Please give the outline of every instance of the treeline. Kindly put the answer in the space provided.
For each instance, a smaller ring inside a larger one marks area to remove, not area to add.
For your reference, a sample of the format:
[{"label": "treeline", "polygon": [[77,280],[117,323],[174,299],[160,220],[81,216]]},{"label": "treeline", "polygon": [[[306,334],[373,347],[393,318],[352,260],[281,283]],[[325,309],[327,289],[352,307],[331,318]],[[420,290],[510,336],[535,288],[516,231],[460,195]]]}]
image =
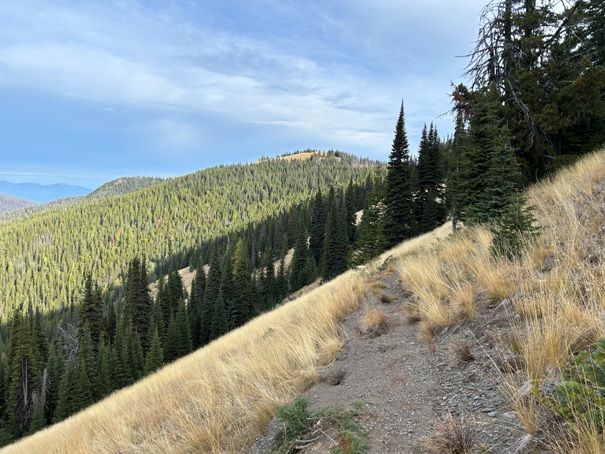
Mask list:
[{"label": "treeline", "polygon": [[[241,231],[210,242],[211,247],[191,250],[189,257],[195,276],[188,292],[175,269],[160,277],[155,298],[151,298],[148,284],[156,278],[148,274],[148,264],[145,258],[134,258],[128,265],[124,285],[119,292],[105,292],[90,272],[85,277],[78,303],[62,311],[48,333],[49,320],[38,308],[13,312],[7,350],[0,355],[0,406],[0,439],[3,444],[63,419],[121,388],[208,343],[281,302],[285,296],[318,279],[327,280],[346,270],[356,235],[356,213],[368,205],[368,195],[374,186],[373,177],[369,175],[364,183],[356,184],[351,178],[346,188],[330,188],[324,196],[320,188],[312,200],[293,206],[287,211]],[[286,254],[293,248],[291,263],[286,263]]]}]

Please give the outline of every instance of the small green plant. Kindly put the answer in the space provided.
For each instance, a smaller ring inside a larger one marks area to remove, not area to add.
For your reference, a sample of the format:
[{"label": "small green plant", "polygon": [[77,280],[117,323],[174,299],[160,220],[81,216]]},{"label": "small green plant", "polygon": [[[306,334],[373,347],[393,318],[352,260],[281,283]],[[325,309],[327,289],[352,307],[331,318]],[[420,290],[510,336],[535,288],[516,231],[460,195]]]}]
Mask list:
[{"label": "small green plant", "polygon": [[278,408],[276,415],[277,419],[282,425],[275,438],[275,454],[287,454],[299,452],[308,446],[323,439],[329,441],[330,454],[364,454],[369,452],[369,446],[365,440],[367,432],[358,421],[359,417],[363,412],[363,404],[355,404],[352,409],[334,408],[326,408],[316,412],[310,412],[308,398],[301,396],[291,403]]},{"label": "small green plant", "polygon": [[534,383],[533,393],[556,414],[563,417],[570,422],[583,424],[603,430],[605,419],[605,338],[601,338],[597,342],[596,348],[592,351],[583,351],[577,355],[563,372],[564,380],[553,387],[549,387],[544,381]]},{"label": "small green plant", "polygon": [[524,196],[517,195],[500,218],[493,224],[490,229],[493,235],[492,245],[490,247],[490,251],[493,256],[500,257],[505,257],[511,260],[518,258],[525,245],[535,239],[539,233],[539,228],[535,226],[535,218],[533,214],[534,206],[526,206],[526,200]]}]

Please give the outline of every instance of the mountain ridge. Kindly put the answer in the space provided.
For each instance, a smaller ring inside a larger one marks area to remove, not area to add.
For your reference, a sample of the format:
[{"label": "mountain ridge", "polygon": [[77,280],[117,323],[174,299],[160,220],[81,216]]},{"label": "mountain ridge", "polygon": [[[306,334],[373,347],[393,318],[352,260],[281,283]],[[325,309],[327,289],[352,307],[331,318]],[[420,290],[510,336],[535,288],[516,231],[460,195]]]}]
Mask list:
[{"label": "mountain ridge", "polygon": [[93,190],[80,186],[72,185],[65,183],[61,183],[45,185],[37,183],[12,183],[4,180],[0,180],[0,193],[10,195],[39,203],[44,203],[61,198],[80,196],[89,194]]}]

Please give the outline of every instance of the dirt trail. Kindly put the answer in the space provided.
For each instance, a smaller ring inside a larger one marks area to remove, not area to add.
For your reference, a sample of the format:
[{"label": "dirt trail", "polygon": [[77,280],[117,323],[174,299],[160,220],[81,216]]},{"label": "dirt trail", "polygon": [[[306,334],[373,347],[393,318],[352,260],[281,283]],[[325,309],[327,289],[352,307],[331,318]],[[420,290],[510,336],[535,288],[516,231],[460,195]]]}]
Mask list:
[{"label": "dirt trail", "polygon": [[[439,333],[431,343],[419,338],[416,326],[407,322],[403,308],[411,296],[406,292],[395,274],[385,270],[370,290],[358,311],[347,316],[342,325],[345,344],[334,363],[320,372],[318,382],[306,392],[313,409],[328,407],[348,407],[359,401],[365,404],[366,410],[361,422],[369,431],[369,442],[372,453],[414,454],[428,452],[424,439],[439,432],[441,423],[449,413],[458,419],[462,416],[475,433],[474,452],[505,453],[541,452],[525,445],[528,439],[502,392],[504,381],[522,377],[514,355],[500,341],[510,333],[509,318],[505,311],[506,303],[490,308],[480,302],[476,319],[472,322],[466,321]],[[372,307],[377,307],[388,315],[389,325],[384,334],[361,333],[360,326],[364,311]],[[257,439],[249,453],[270,453],[271,435],[276,429],[273,422],[265,434]],[[468,344],[474,359],[463,363],[454,352],[454,345]],[[329,452],[327,443],[306,450],[314,453]],[[386,295],[391,302],[381,303],[381,295]]]}]

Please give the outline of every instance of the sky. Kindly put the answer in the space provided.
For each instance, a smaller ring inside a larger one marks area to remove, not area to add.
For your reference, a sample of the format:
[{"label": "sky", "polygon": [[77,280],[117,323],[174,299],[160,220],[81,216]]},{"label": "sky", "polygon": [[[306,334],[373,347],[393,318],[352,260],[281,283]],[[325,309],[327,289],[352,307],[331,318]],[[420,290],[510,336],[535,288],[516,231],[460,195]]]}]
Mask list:
[{"label": "sky", "polygon": [[386,161],[390,152],[400,104],[403,99],[410,150],[416,152],[423,124],[434,122],[442,138],[453,132],[453,118],[441,116],[450,109],[451,82],[462,82],[468,54],[476,38],[481,10],[488,0],[221,0],[23,0],[0,3],[0,180],[48,184],[61,182],[93,188],[118,177],[140,175],[168,177],[182,175],[215,165],[255,161],[262,156],[272,156],[303,149],[336,149],[362,156]]}]

